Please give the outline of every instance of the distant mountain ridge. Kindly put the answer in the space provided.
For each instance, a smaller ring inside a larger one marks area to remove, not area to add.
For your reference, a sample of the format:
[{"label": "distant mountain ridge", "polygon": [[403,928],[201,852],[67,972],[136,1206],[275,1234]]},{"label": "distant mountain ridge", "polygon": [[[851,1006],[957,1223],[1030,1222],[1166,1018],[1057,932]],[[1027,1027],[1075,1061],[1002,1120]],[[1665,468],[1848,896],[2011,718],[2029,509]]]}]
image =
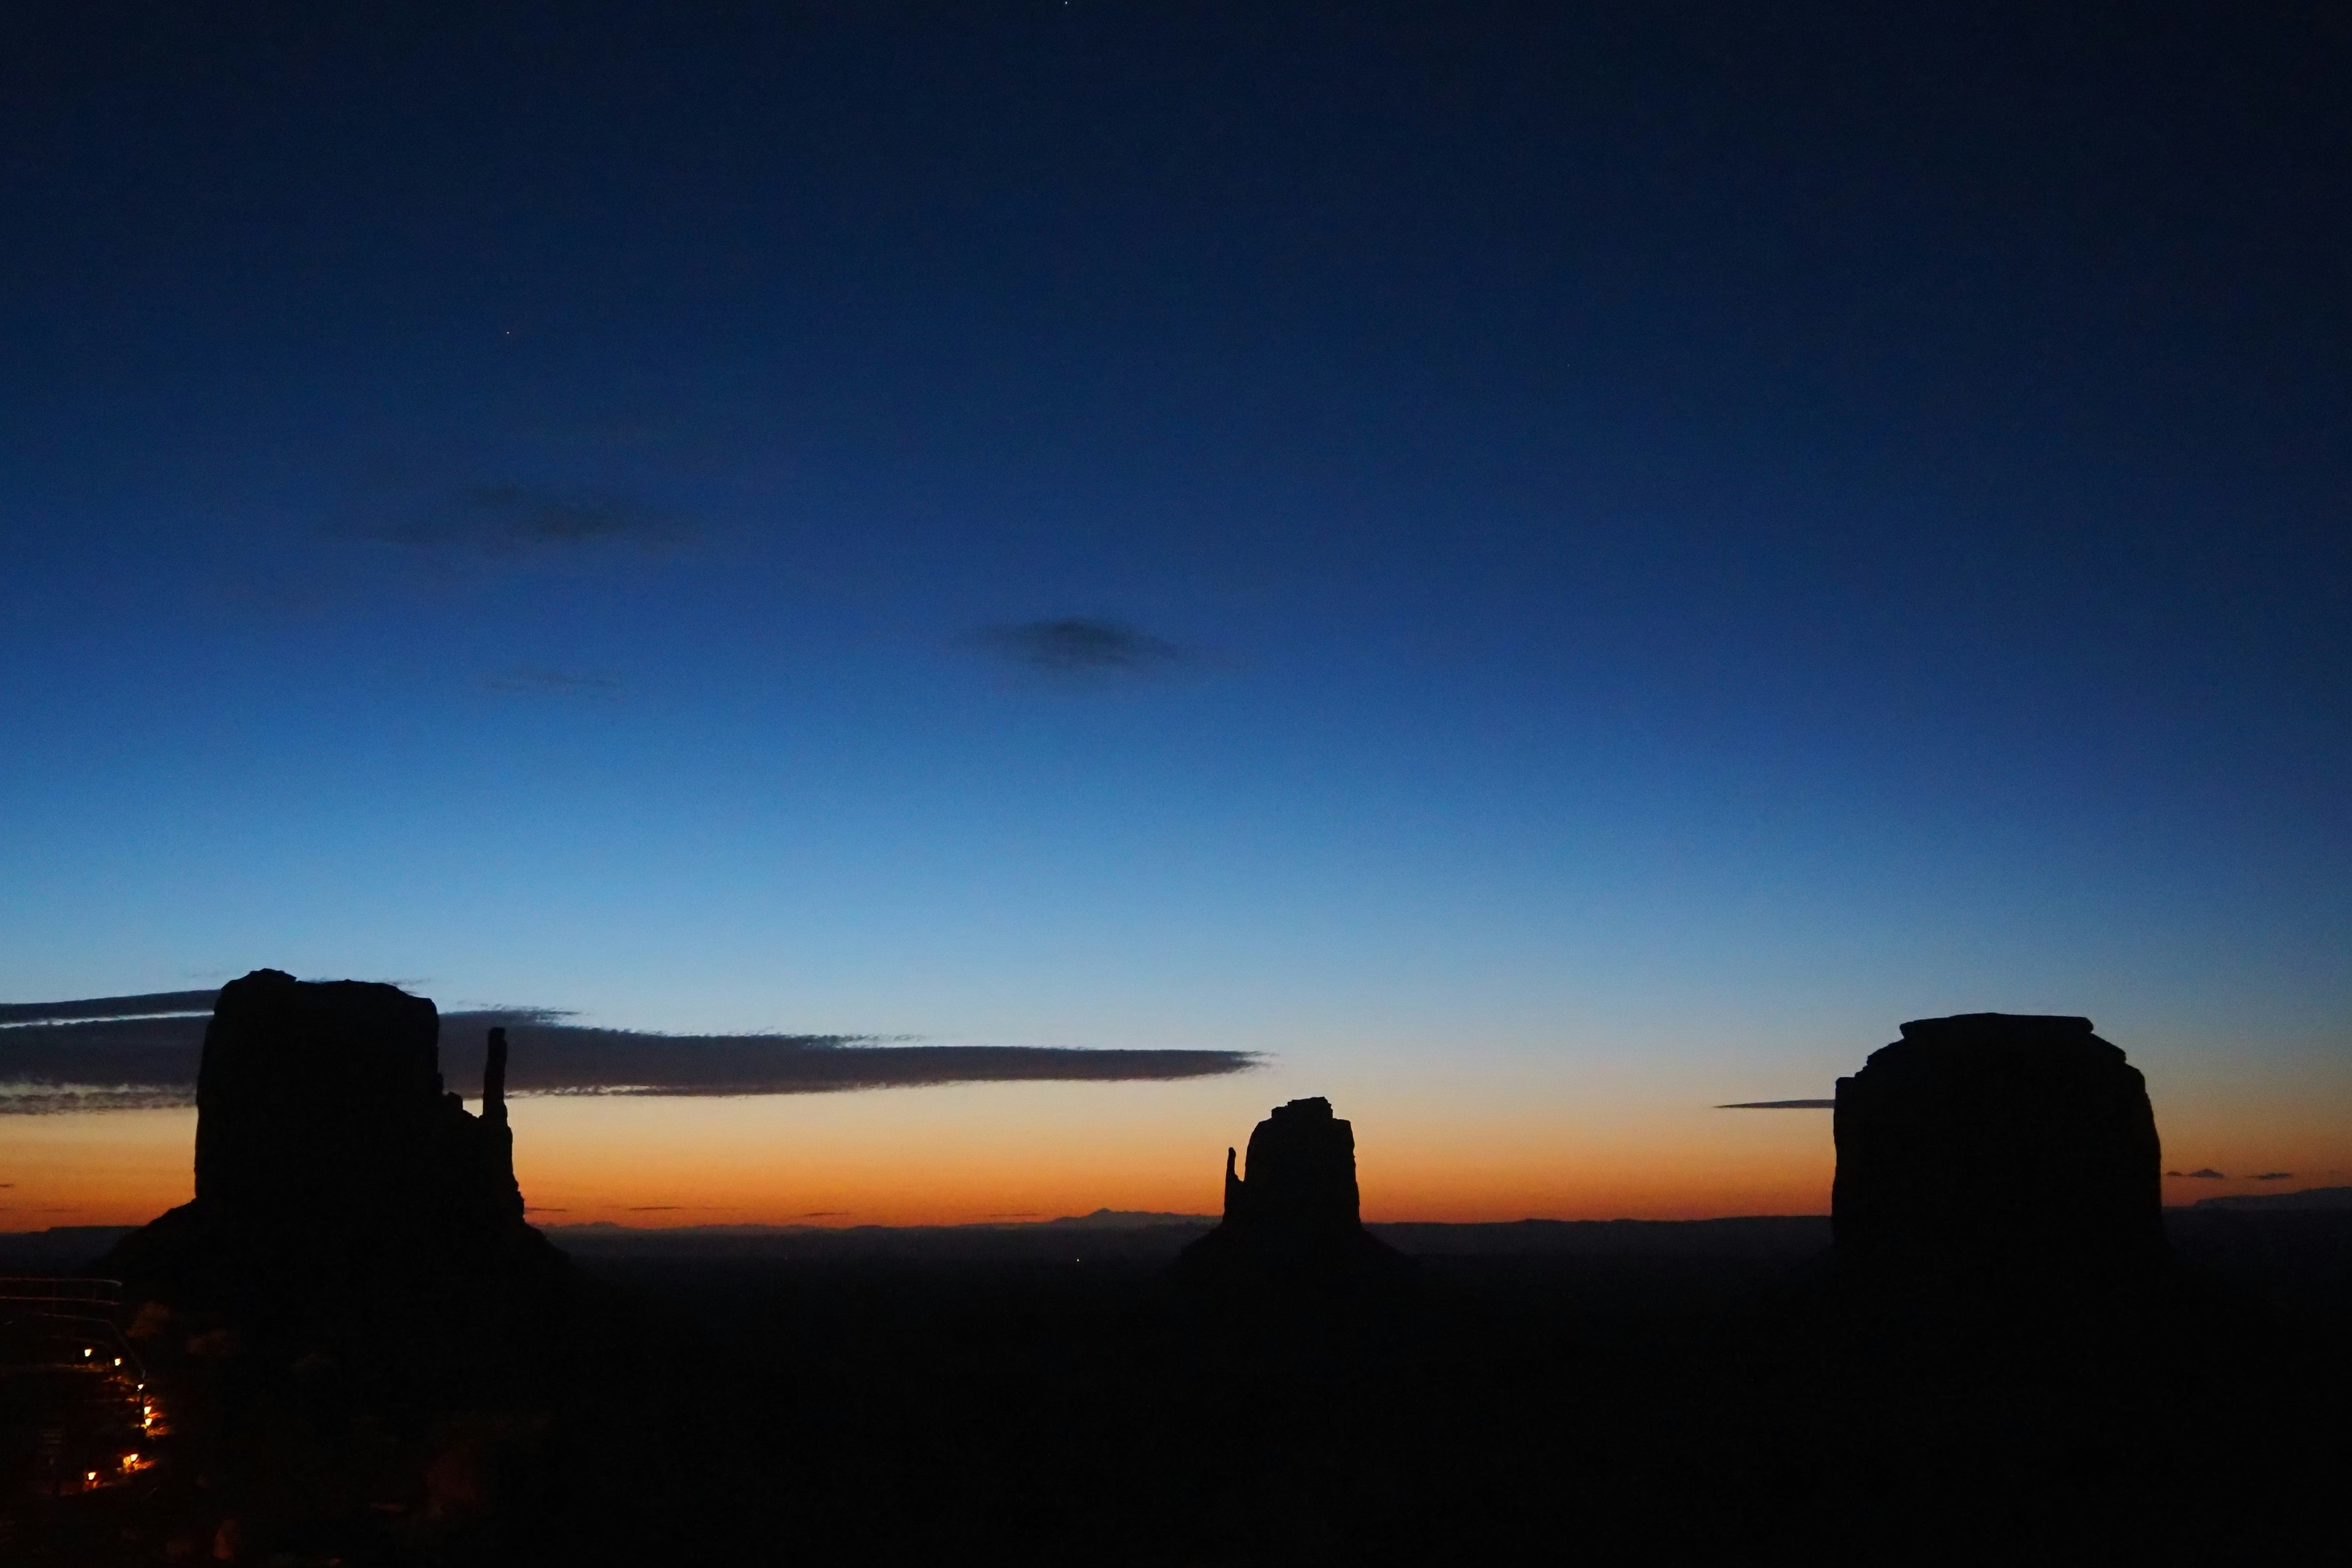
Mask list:
[{"label": "distant mountain ridge", "polygon": [[2217,1196],[2198,1201],[2189,1206],[2198,1210],[2352,1210],[2352,1187],[2340,1185],[2279,1193]]},{"label": "distant mountain ridge", "polygon": [[[1366,1226],[1407,1253],[1622,1251],[1649,1249],[1663,1245],[1673,1251],[1781,1249],[1776,1244],[1826,1245],[1827,1215],[1741,1215],[1683,1220],[1532,1218],[1487,1222],[1371,1222]],[[551,1240],[616,1248],[697,1237],[714,1240],[894,1235],[913,1236],[1209,1228],[1218,1222],[1212,1215],[1100,1208],[1088,1214],[1040,1219],[996,1219],[941,1226],[725,1224],[635,1226],[610,1221],[541,1225]],[[138,1226],[76,1226],[0,1232],[0,1258],[71,1267],[96,1255]],[[2168,1215],[2241,1210],[2260,1213],[2352,1210],[2352,1185],[2218,1197],[2168,1208]]]}]

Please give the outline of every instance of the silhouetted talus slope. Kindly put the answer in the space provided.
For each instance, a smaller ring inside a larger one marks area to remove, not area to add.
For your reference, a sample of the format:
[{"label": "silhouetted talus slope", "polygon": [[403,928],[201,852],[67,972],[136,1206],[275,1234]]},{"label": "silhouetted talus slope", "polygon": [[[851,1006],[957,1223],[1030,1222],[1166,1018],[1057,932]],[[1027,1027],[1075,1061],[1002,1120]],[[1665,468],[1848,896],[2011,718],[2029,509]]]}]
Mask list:
[{"label": "silhouetted talus slope", "polygon": [[1228,1149],[1223,1219],[1218,1227],[1186,1247],[1178,1263],[1179,1277],[1195,1284],[1242,1289],[1281,1287],[1351,1289],[1396,1284],[1410,1272],[1408,1260],[1367,1232],[1360,1222],[1351,1123],[1335,1117],[1328,1100],[1318,1097],[1287,1102],[1256,1125],[1248,1142],[1246,1173],[1236,1173],[1234,1150]]},{"label": "silhouetted talus slope", "polygon": [[1785,1451],[1811,1448],[1811,1472],[1839,1478],[1824,1528],[1826,1555],[1868,1561],[2304,1561],[2311,1508],[2301,1478],[2262,1498],[2302,1461],[2240,1460],[2254,1445],[2212,1441],[2209,1434],[2308,1426],[2271,1347],[2294,1342],[2289,1321],[2172,1256],[2166,1242],[2158,1133],[2144,1078],[2082,1017],[1975,1015],[1916,1021],[1837,1087],[1833,1265],[1790,1292],[1786,1314],[1759,1315],[1759,1343],[1803,1384],[1775,1438]]},{"label": "silhouetted talus slope", "polygon": [[306,983],[264,969],[224,987],[206,1032],[200,1079],[194,1199],[122,1239],[92,1270],[121,1279],[136,1314],[131,1331],[169,1406],[184,1470],[207,1479],[177,1524],[198,1546],[221,1528],[261,1557],[301,1540],[335,1542],[331,1555],[372,1552],[395,1535],[414,1546],[497,1514],[494,1473],[513,1471],[541,1441],[579,1362],[583,1300],[567,1261],[523,1220],[493,1042],[482,1116],[470,1115],[439,1079],[436,1006],[387,984]]},{"label": "silhouetted talus slope", "polygon": [[2073,1270],[2146,1264],[2163,1252],[2159,1146],[2143,1076],[2083,1017],[1976,1014],[1905,1023],[1900,1040],[1874,1053],[1858,1073],[1838,1081],[1834,1131],[1838,1159],[1832,1202],[1836,1246],[1846,1263],[1874,1268],[1925,1267],[1960,1271]]},{"label": "silhouetted talus slope", "polygon": [[2128,1405],[2148,1397],[2173,1342],[2210,1331],[2214,1305],[2168,1253],[2159,1198],[2159,1148],[2143,1077],[2083,1018],[1984,1015],[1916,1021],[1838,1087],[1832,1220],[1835,1257],[1810,1306],[1836,1342],[1841,1364],[1947,1389],[2012,1387],[2107,1430]]}]

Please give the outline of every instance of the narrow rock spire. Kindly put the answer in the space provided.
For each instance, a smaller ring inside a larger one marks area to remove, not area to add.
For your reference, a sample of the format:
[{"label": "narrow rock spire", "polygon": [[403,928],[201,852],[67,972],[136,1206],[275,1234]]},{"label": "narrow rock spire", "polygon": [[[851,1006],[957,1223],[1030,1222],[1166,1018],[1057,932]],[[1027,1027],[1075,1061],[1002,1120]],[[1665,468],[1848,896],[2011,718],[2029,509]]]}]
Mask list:
[{"label": "narrow rock spire", "polygon": [[504,1095],[508,1050],[506,1029],[501,1026],[489,1028],[485,1065],[482,1109],[483,1120],[503,1125],[508,1120]]}]

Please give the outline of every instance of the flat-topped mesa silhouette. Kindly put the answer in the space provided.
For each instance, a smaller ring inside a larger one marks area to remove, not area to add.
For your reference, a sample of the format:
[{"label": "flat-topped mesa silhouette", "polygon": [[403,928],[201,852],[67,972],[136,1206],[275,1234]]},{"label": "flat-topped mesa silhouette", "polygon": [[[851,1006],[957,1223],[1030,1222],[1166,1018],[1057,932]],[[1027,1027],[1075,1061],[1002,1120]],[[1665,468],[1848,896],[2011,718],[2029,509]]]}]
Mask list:
[{"label": "flat-topped mesa silhouette", "polygon": [[1276,1108],[1254,1130],[1248,1142],[1245,1173],[1236,1173],[1236,1151],[1227,1149],[1223,1219],[1219,1226],[1187,1247],[1180,1261],[1180,1270],[1193,1277],[1240,1275],[1343,1283],[1365,1273],[1389,1274],[1405,1266],[1402,1258],[1365,1230],[1360,1223],[1352,1125],[1334,1116],[1328,1100],[1318,1097],[1295,1100]]},{"label": "flat-topped mesa silhouette", "polygon": [[1832,1194],[1833,1230],[1840,1262],[1874,1271],[1932,1268],[1947,1273],[2086,1272],[2148,1263],[2164,1256],[2158,1139],[2143,1076],[2083,1017],[1985,1013],[1913,1021],[1901,1026],[1902,1039],[1872,1054],[1859,1072],[1839,1080],[1833,1122],[1837,1162]]}]

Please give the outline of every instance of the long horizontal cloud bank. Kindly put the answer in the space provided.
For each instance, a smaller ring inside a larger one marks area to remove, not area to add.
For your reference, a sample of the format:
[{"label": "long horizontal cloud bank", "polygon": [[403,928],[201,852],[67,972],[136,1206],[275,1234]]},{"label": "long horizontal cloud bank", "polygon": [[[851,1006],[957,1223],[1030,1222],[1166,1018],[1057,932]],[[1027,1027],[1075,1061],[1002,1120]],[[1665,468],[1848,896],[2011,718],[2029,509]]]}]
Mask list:
[{"label": "long horizontal cloud bank", "polygon": [[[1217,1050],[1148,1050],[898,1044],[866,1037],[773,1035],[688,1036],[587,1027],[562,1023],[560,1014],[518,1010],[445,1013],[441,1016],[441,1064],[447,1086],[470,1097],[478,1092],[488,1030],[495,1025],[509,1031],[509,1093],[709,1096],[801,1093],[970,1082],[1176,1080],[1244,1071],[1259,1061],[1252,1053]],[[206,1015],[133,1016],[159,1002],[208,1007],[210,993],[13,1006],[2,1015],[41,1019],[0,1027],[0,1115],[193,1105]]]},{"label": "long horizontal cloud bank", "polygon": [[0,1026],[71,1020],[102,1019],[191,1013],[209,1014],[217,992],[205,990],[37,1004],[0,1004]]}]

